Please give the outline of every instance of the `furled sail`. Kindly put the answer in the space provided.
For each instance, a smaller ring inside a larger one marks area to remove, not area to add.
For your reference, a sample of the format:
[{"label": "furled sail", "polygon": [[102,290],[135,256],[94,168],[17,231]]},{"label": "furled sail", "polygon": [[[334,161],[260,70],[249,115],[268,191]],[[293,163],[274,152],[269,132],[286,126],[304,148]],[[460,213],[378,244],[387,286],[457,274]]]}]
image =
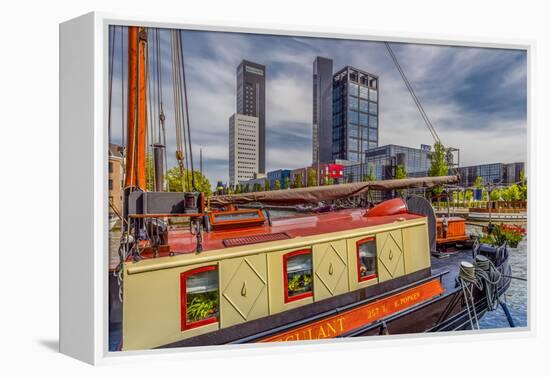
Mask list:
[{"label": "furled sail", "polygon": [[363,182],[290,189],[229,195],[214,196],[210,198],[210,205],[216,207],[233,204],[260,203],[271,205],[293,205],[305,203],[315,203],[345,198],[363,194],[370,190],[391,190],[411,188],[430,188],[436,186],[448,184],[453,184],[458,182],[458,176],[451,176],[411,178]]}]

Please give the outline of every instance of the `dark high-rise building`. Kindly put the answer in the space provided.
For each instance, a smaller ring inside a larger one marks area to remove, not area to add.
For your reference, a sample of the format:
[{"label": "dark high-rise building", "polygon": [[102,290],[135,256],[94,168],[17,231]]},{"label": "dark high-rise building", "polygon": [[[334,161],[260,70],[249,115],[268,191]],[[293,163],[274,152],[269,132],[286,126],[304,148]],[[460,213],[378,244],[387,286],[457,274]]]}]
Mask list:
[{"label": "dark high-rise building", "polygon": [[333,160],[332,153],[332,95],[333,67],[332,60],[317,56],[313,63],[313,109],[312,158],[313,164],[328,162]]},{"label": "dark high-rise building", "polygon": [[347,160],[354,162],[362,162],[364,158],[364,152],[378,146],[378,92],[379,86],[378,77],[369,73],[347,65],[333,76],[333,92],[332,96],[333,102],[332,141],[332,158]]},{"label": "dark high-rise building", "polygon": [[265,150],[266,146],[265,113],[266,104],[265,87],[265,66],[254,62],[243,60],[239,65],[237,69],[237,113],[249,116],[257,117],[259,120],[259,144],[258,148],[259,168],[259,173],[265,174]]}]

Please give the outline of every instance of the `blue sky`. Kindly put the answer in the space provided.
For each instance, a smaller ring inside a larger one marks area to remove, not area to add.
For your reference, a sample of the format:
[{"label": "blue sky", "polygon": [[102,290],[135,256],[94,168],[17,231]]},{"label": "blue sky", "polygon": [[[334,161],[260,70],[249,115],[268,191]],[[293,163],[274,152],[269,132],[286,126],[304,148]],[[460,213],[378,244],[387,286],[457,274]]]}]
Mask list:
[{"label": "blue sky", "polygon": [[[212,183],[228,180],[228,119],[236,110],[236,68],[243,58],[266,65],[266,121],[267,139],[266,162],[267,170],[302,167],[311,164],[312,100],[312,63],[317,55],[332,58],[335,71],[346,65],[352,65],[379,76],[380,98],[379,145],[394,144],[417,147],[421,144],[433,144],[433,140],[387,52],[383,43],[379,42],[196,31],[184,31],[183,37],[194,160],[198,170],[199,148],[203,148],[203,170]],[[461,166],[481,163],[526,161],[527,133],[527,57],[525,51],[393,43],[392,47],[444,144],[461,149]],[[169,166],[175,166],[175,132],[170,63],[170,35],[166,29],[160,32]],[[120,33],[116,34],[111,137],[114,143],[120,143],[121,126]]]}]

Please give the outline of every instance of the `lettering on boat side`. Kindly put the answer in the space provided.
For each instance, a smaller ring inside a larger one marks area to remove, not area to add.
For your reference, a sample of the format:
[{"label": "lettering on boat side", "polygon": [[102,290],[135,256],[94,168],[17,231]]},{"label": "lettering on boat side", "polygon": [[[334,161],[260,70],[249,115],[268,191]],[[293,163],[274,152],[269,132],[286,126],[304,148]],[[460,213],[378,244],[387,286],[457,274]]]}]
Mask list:
[{"label": "lettering on boat side", "polygon": [[381,299],[373,303],[362,306],[341,314],[322,320],[261,340],[260,342],[269,342],[311,340],[333,338],[360,327],[366,325],[430,299],[444,292],[439,280],[435,279],[397,294]]}]

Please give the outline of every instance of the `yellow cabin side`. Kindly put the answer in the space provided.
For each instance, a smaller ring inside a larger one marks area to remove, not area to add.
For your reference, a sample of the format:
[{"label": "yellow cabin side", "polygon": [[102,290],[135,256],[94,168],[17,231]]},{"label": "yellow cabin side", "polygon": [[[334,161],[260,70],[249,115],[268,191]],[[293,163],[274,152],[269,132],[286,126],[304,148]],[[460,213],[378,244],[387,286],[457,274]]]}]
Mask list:
[{"label": "yellow cabin side", "polygon": [[[123,350],[136,350],[153,348],[275,314],[370,286],[430,267],[430,253],[427,220],[423,217],[375,226],[344,231],[209,251],[199,254],[189,254],[124,263],[123,294]],[[205,323],[200,326],[185,328],[183,323],[182,294],[182,278],[186,273],[210,268],[217,275],[219,311],[214,322]],[[300,255],[311,262],[311,291],[288,297],[285,263],[289,255]],[[369,242],[369,247],[376,248],[376,273],[363,278],[357,248],[365,242]]]}]

